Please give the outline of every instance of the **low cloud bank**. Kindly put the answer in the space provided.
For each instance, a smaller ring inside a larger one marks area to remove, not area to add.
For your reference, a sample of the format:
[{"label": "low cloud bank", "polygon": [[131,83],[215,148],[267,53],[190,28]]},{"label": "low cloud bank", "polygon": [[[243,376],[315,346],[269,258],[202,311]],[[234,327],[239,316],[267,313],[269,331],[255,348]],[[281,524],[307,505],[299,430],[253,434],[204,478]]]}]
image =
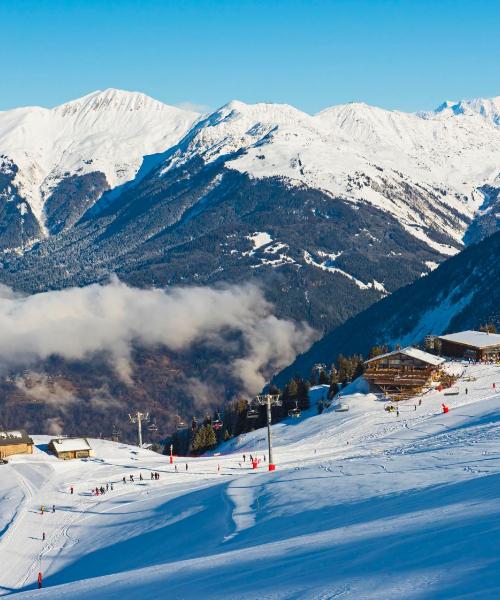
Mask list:
[{"label": "low cloud bank", "polygon": [[198,342],[209,341],[217,345],[223,343],[223,334],[229,331],[240,332],[244,342],[245,354],[233,362],[233,369],[247,393],[253,394],[263,386],[270,374],[292,362],[297,354],[304,351],[314,339],[314,333],[308,326],[274,317],[272,305],[266,301],[260,289],[254,285],[228,286],[221,288],[195,287],[175,287],[165,291],[156,289],[146,290],[130,287],[115,279],[108,284],[66,289],[21,297],[5,286],[0,286],[0,370],[29,365],[55,354],[69,360],[83,360],[99,353],[106,353],[115,369],[125,381],[130,381],[133,370],[131,351],[134,344],[150,347],[160,345],[174,351],[181,351]]}]

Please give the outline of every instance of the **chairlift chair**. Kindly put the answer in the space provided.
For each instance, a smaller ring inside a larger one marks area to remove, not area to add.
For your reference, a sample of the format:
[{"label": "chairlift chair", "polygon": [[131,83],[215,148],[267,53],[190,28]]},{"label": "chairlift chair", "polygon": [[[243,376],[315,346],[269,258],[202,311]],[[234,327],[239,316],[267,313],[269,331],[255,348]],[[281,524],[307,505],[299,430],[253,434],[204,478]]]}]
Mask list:
[{"label": "chairlift chair", "polygon": [[184,429],[187,427],[186,423],[179,417],[177,418],[176,429],[178,431]]},{"label": "chairlift chair", "polygon": [[294,408],[289,410],[288,413],[289,416],[293,418],[300,418],[301,414],[301,410],[298,407],[298,402],[296,402]]},{"label": "chairlift chair", "polygon": [[219,412],[215,412],[215,417],[212,422],[212,426],[214,430],[218,430],[222,429],[223,425],[223,421],[222,420]]},{"label": "chairlift chair", "polygon": [[246,415],[247,419],[257,419],[259,416],[259,412],[257,409],[253,408],[249,408]]}]

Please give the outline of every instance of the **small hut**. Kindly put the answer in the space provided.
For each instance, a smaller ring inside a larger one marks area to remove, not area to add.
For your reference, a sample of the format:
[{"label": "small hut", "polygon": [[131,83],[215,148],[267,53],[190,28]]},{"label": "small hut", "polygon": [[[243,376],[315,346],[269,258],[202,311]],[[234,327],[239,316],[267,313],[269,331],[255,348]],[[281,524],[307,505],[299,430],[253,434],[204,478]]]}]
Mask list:
[{"label": "small hut", "polygon": [[8,431],[0,431],[0,458],[4,459],[9,456],[19,454],[32,454],[34,442],[28,435],[26,431],[22,430],[10,430]]},{"label": "small hut", "polygon": [[413,347],[408,347],[380,355],[365,361],[365,369],[364,376],[369,382],[377,387],[387,396],[395,400],[402,400],[419,394],[435,379],[441,364],[446,360]]},{"label": "small hut", "polygon": [[50,440],[48,447],[58,458],[64,460],[82,458],[88,458],[92,456],[92,449],[87,439],[85,438],[58,438]]}]

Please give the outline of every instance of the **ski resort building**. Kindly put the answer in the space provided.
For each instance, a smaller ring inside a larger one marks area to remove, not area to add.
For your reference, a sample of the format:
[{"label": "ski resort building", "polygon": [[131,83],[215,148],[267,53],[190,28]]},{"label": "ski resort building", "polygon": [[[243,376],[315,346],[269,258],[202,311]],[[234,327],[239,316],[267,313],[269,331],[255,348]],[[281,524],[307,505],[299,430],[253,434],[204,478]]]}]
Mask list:
[{"label": "ski resort building", "polygon": [[49,443],[49,449],[60,459],[64,460],[80,458],[87,458],[92,456],[92,449],[87,439],[85,438],[57,438],[51,440]]},{"label": "ski resort building", "polygon": [[13,431],[0,431],[0,458],[4,459],[9,456],[19,454],[32,454],[34,442],[28,435],[26,431],[22,430],[15,430]]},{"label": "ski resort building", "polygon": [[441,354],[446,356],[470,359],[480,361],[496,361],[500,360],[500,335],[498,334],[470,330],[441,336],[438,338],[441,343]]},{"label": "ski resort building", "polygon": [[386,396],[394,400],[402,400],[420,393],[436,379],[441,364],[446,360],[442,358],[428,353],[413,347],[409,347],[377,356],[364,362],[365,368],[364,377],[373,385],[380,389]]}]

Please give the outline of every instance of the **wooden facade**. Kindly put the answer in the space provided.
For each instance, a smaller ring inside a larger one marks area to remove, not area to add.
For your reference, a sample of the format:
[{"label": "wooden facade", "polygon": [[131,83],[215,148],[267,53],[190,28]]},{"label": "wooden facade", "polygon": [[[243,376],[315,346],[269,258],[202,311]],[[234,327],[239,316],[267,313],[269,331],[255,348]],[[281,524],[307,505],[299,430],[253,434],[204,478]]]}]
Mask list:
[{"label": "wooden facade", "polygon": [[365,368],[364,377],[373,385],[383,392],[386,397],[395,400],[403,400],[419,394],[433,382],[439,372],[439,367],[445,360],[417,349],[409,347],[372,358],[365,362]]},{"label": "wooden facade", "polygon": [[0,458],[5,459],[6,457],[18,454],[32,454],[34,442],[23,429],[19,431],[0,431]]},{"label": "wooden facade", "polygon": [[476,361],[500,361],[500,335],[490,333],[475,331],[465,331],[457,333],[441,336],[439,338],[441,345],[441,355],[457,358],[470,359]]}]

